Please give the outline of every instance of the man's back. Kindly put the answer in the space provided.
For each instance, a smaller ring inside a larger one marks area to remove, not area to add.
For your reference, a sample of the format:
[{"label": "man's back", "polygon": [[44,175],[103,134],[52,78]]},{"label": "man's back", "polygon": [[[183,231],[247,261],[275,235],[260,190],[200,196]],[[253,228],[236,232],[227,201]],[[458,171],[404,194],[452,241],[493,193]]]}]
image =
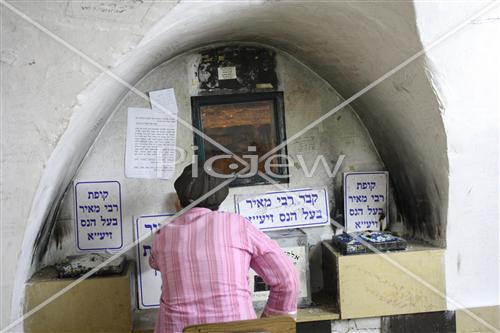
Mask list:
[{"label": "man's back", "polygon": [[297,274],[292,265],[275,243],[240,216],[231,213],[215,212],[205,208],[193,208],[155,234],[150,265],[162,273],[162,292],[159,315],[155,332],[181,332],[183,327],[193,324],[251,319],[255,318],[247,279],[249,266],[252,266],[275,290],[273,300],[268,303],[270,314],[277,311],[292,312],[296,309],[297,295]]}]

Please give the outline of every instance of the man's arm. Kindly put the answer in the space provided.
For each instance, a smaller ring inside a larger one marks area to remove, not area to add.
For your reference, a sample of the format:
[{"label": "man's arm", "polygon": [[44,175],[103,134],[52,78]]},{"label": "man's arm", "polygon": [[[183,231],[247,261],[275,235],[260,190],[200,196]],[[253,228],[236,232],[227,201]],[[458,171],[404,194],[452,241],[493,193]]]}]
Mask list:
[{"label": "man's arm", "polygon": [[298,273],[290,260],[273,240],[256,228],[250,222],[246,222],[250,242],[252,249],[252,259],[250,265],[266,284],[270,286],[270,292],[266,306],[262,314],[263,317],[278,315],[296,316],[299,287]]}]

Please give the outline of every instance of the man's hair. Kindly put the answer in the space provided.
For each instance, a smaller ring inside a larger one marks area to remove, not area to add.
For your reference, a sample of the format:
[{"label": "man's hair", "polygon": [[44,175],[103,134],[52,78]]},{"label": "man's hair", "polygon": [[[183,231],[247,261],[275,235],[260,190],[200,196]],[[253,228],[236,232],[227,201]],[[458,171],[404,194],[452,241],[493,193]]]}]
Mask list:
[{"label": "man's hair", "polygon": [[[202,167],[197,167],[196,173],[193,176],[193,165],[191,164],[186,167],[173,184],[179,198],[180,202],[184,208],[218,186],[226,179],[216,177],[207,173]],[[203,207],[213,210],[217,210],[228,194],[228,186],[223,186],[215,192],[210,195],[196,205],[195,207]]]}]

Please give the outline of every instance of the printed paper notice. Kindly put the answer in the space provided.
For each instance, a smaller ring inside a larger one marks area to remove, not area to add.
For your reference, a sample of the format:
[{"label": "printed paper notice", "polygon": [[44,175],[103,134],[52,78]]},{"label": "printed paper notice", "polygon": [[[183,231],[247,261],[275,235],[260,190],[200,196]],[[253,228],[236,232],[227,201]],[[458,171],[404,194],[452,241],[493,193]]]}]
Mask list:
[{"label": "printed paper notice", "polygon": [[221,80],[228,80],[235,79],[237,78],[236,71],[236,67],[232,66],[228,67],[218,67],[218,79]]},{"label": "printed paper notice", "polygon": [[155,178],[168,179],[172,177],[175,171],[176,143],[176,131],[177,123],[176,119],[165,113],[143,108],[128,108],[127,136],[125,166],[125,176],[131,178]]}]

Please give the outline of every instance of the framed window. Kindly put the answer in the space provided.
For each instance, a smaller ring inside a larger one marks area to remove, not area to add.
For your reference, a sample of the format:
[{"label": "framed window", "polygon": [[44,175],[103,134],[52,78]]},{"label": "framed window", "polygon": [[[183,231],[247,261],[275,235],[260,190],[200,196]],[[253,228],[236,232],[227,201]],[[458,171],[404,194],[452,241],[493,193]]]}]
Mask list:
[{"label": "framed window", "polygon": [[[253,155],[262,156],[286,140],[284,117],[283,92],[267,92],[263,93],[235,94],[227,95],[196,96],[191,98],[193,126],[247,162],[252,163],[250,158],[244,158],[243,155]],[[200,164],[213,157],[220,156],[211,160],[214,167],[226,174],[231,174],[239,171],[244,167],[233,157],[220,157],[227,154],[195,133],[194,142],[198,149],[198,156]],[[288,167],[278,164],[285,164],[286,160],[282,157],[275,156],[287,154],[285,145],[271,155],[272,160],[268,162],[271,172],[267,172],[268,176],[281,183],[288,182]],[[231,183],[231,186],[256,185],[270,183],[259,175],[250,177],[244,175]],[[260,161],[258,165],[258,170],[266,174],[265,161]]]}]

